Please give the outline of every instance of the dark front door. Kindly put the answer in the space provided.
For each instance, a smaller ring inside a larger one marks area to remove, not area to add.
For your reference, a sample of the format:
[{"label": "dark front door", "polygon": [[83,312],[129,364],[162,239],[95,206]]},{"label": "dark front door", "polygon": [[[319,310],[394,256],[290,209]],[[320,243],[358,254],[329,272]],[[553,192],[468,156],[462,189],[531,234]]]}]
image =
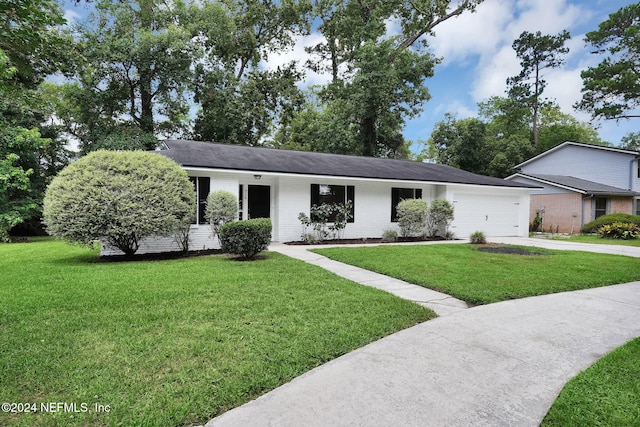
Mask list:
[{"label": "dark front door", "polygon": [[256,185],[248,185],[248,215],[249,219],[256,218],[270,218],[270,186]]}]

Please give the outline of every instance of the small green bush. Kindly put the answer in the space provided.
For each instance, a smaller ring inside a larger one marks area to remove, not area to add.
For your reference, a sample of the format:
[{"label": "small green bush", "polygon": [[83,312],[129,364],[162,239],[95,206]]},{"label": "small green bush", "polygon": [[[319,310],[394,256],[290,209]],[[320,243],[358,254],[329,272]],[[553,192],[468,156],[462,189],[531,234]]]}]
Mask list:
[{"label": "small green bush", "polygon": [[454,208],[452,203],[444,199],[435,199],[428,208],[426,220],[426,226],[427,236],[431,237],[436,235],[440,232],[442,232],[444,237],[450,236],[448,228],[454,218]]},{"label": "small green bush", "polygon": [[214,236],[218,236],[220,227],[224,224],[236,220],[238,217],[238,201],[235,195],[227,191],[220,190],[213,192],[208,195],[205,210],[205,216],[209,222]]},{"label": "small green bush", "polygon": [[603,238],[607,238],[627,240],[636,239],[640,238],[640,227],[634,223],[623,223],[617,222],[610,225],[605,225],[598,230],[598,235]]},{"label": "small green bush", "polygon": [[385,242],[397,242],[398,238],[398,232],[395,230],[391,229],[387,229],[386,231],[385,229],[382,235],[382,241]]},{"label": "small green bush", "polygon": [[486,238],[485,234],[481,231],[476,231],[470,235],[470,243],[473,244],[486,244]]},{"label": "small green bush", "polygon": [[605,225],[610,225],[617,222],[622,223],[632,223],[640,226],[640,216],[621,213],[613,213],[615,214],[604,215],[584,225],[581,229],[581,233],[587,234],[590,233],[595,233],[601,228]]},{"label": "small green bush", "polygon": [[427,212],[428,206],[427,202],[421,199],[406,199],[398,203],[397,210],[398,223],[400,228],[400,232],[403,237],[417,236],[422,234],[426,224]]},{"label": "small green bush", "polygon": [[267,249],[271,241],[272,225],[270,218],[259,218],[242,221],[230,222],[221,226],[219,230],[219,237],[221,248],[224,252],[240,256],[245,259],[253,259],[258,253]]}]

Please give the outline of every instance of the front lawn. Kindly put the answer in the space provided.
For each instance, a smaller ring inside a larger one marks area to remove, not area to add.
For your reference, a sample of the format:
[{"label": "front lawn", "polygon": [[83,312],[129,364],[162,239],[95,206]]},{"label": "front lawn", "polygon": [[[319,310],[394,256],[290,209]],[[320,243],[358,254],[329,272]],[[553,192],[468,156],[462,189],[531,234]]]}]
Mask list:
[{"label": "front lawn", "polygon": [[486,304],[510,299],[603,286],[640,280],[640,258],[572,251],[554,251],[537,248],[521,248],[525,250],[539,253],[534,255],[520,255],[480,252],[481,246],[458,244],[400,246],[396,245],[354,248],[330,248],[313,251],[330,258],[443,292],[473,304]]},{"label": "front lawn", "polygon": [[616,426],[623,427],[640,425],[640,337],[618,348],[569,381],[565,386],[541,425],[545,427],[584,426]]},{"label": "front lawn", "polygon": [[0,425],[38,426],[71,425],[134,425],[165,426],[202,424],[224,411],[248,401],[329,360],[399,330],[434,317],[431,311],[378,290],[351,283],[319,268],[271,252],[257,262],[237,262],[220,255],[154,262],[100,262],[96,252],[49,240],[32,243],[0,244],[0,402],[23,404],[10,409],[26,411],[25,403],[35,404],[36,414],[0,412]]},{"label": "front lawn", "polygon": [[628,239],[630,240],[616,239],[602,238],[598,236],[594,235],[581,234],[579,235],[573,235],[566,237],[560,237],[552,238],[553,240],[557,240],[573,242],[580,243],[588,243],[599,244],[616,245],[629,246],[640,247],[640,239]]}]

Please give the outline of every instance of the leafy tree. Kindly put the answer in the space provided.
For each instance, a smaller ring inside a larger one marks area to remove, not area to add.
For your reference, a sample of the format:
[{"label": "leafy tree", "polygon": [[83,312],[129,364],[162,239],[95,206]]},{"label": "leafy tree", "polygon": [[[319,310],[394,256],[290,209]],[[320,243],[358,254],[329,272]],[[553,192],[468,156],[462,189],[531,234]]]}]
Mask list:
[{"label": "leafy tree", "polygon": [[[114,0],[96,0],[94,12],[74,29],[79,41],[76,81],[63,85],[59,92],[63,100],[57,104],[60,110],[60,116],[69,132],[81,139],[82,148],[85,152],[93,150],[88,146],[113,133],[122,134],[121,125],[138,127],[145,134],[174,134],[184,130],[187,125],[188,109],[187,95],[192,81],[192,66],[196,49],[190,33],[183,23],[189,20],[186,5],[181,1],[168,3],[155,0],[140,0],[129,2]],[[146,142],[153,141],[147,137]]]},{"label": "leafy tree", "polygon": [[436,123],[428,143],[427,157],[439,163],[446,164],[476,173],[499,177],[505,177],[512,174],[514,166],[541,152],[567,141],[574,141],[600,145],[607,145],[599,137],[597,131],[588,123],[581,122],[560,110],[558,106],[548,102],[539,110],[539,145],[537,150],[531,142],[532,129],[531,124],[531,110],[523,107],[516,101],[510,98],[493,97],[478,104],[480,118],[470,118],[459,120],[447,112],[444,120]]},{"label": "leafy tree", "polygon": [[622,137],[621,142],[621,148],[629,150],[638,151],[640,152],[640,132],[632,132]]},{"label": "leafy tree", "polygon": [[30,187],[29,176],[34,172],[31,169],[25,170],[21,167],[15,165],[19,157],[15,154],[8,154],[4,159],[0,159],[0,242],[5,242],[9,241],[9,230],[30,217],[39,207],[32,198],[29,191]]},{"label": "leafy tree", "polygon": [[[272,137],[276,126],[287,123],[291,116],[304,102],[304,98],[296,83],[302,79],[293,62],[271,71],[261,68],[261,62],[267,60],[271,54],[293,47],[294,36],[306,33],[308,29],[306,2],[275,2],[268,0],[253,0],[245,1],[227,0],[221,3],[206,1],[201,8],[193,8],[192,34],[202,41],[203,56],[196,68],[197,85],[194,97],[201,107],[195,122],[194,133],[196,138],[218,142],[249,145],[257,145]],[[220,24],[214,26],[211,19]]]},{"label": "leafy tree", "polygon": [[452,166],[476,173],[484,174],[488,172],[487,166],[491,156],[486,141],[486,124],[476,118],[470,118],[459,120],[447,112],[444,121],[437,122],[428,143],[433,146],[436,162]]},{"label": "leafy tree", "polygon": [[581,73],[583,81],[583,96],[581,101],[576,104],[576,108],[590,112],[594,118],[616,119],[625,118],[636,118],[640,117],[634,110],[640,105],[640,71],[637,66],[640,61],[640,3],[635,3],[624,7],[610,15],[608,19],[600,24],[597,30],[587,33],[585,41],[593,46],[593,54],[604,55],[603,60],[595,67],[591,67]]},{"label": "leafy tree", "polygon": [[19,84],[33,87],[43,79],[45,75],[58,71],[63,68],[67,40],[58,33],[56,28],[64,23],[63,13],[58,2],[51,0],[21,0],[19,1],[7,1],[0,3],[0,18],[3,24],[0,28],[0,50],[7,59],[11,67],[15,67],[16,79],[10,84]]},{"label": "leafy tree", "polygon": [[[429,92],[423,83],[424,79],[432,76],[434,67],[439,60],[430,53],[424,35],[431,34],[437,25],[468,10],[473,10],[481,1],[463,0],[450,9],[450,1],[422,0],[412,2],[360,0],[315,0],[312,14],[319,23],[318,27],[326,40],[307,50],[316,56],[307,65],[311,70],[331,72],[332,80],[318,95],[326,108],[341,110],[340,117],[344,118],[343,128],[349,129],[351,142],[344,143],[343,147],[352,147],[354,154],[394,157],[406,150],[407,143],[403,139],[401,131],[405,120],[421,112],[421,105],[429,99]],[[402,33],[398,35],[387,35],[386,22],[398,22]]]},{"label": "leafy tree", "polygon": [[44,201],[44,221],[50,234],[67,242],[89,245],[98,239],[130,256],[136,252],[143,238],[157,235],[166,236],[171,235],[189,223],[195,211],[195,196],[192,185],[185,171],[172,160],[154,153],[99,150],[91,153],[70,164],[55,177],[47,189]]},{"label": "leafy tree", "polygon": [[507,79],[509,97],[532,110],[532,122],[533,142],[536,149],[539,144],[539,132],[538,125],[539,111],[544,103],[541,98],[547,83],[543,77],[543,70],[550,68],[557,68],[565,62],[563,56],[570,50],[563,45],[570,37],[570,33],[565,30],[557,35],[542,35],[540,31],[534,34],[525,31],[514,41],[512,46],[521,62],[522,70],[518,75]]}]

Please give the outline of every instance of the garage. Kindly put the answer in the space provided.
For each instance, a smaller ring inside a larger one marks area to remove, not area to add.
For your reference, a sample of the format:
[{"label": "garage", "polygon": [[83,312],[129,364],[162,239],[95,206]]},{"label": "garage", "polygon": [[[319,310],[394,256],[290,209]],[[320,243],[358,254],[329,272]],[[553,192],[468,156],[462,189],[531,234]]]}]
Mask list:
[{"label": "garage", "polygon": [[521,236],[519,223],[520,213],[520,197],[515,195],[479,194],[458,192],[453,194],[454,214],[455,218],[450,229],[454,232],[457,238],[467,238],[472,232],[481,231],[488,237]]}]

